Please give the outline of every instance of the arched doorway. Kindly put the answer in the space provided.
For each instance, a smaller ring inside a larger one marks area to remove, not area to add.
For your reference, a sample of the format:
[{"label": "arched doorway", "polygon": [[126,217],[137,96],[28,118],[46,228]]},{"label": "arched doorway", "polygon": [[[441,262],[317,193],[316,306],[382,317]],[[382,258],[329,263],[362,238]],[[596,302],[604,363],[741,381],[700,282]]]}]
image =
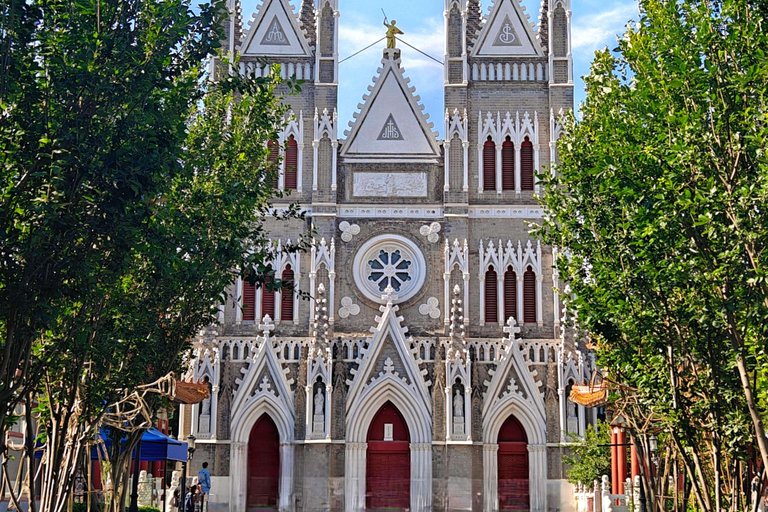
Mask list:
[{"label": "arched doorway", "polygon": [[529,460],[527,448],[528,440],[524,429],[520,422],[511,414],[501,427],[498,438],[498,494],[500,511],[526,511],[530,510],[529,475]]},{"label": "arched doorway", "polygon": [[267,414],[262,414],[251,430],[248,447],[247,511],[264,510],[273,510],[277,508],[280,470],[280,443],[278,430],[272,418]]},{"label": "arched doorway", "polygon": [[371,422],[367,436],[366,473],[366,507],[369,511],[388,510],[403,510],[410,507],[410,436],[408,427],[401,413],[391,402],[387,401],[378,411]]}]

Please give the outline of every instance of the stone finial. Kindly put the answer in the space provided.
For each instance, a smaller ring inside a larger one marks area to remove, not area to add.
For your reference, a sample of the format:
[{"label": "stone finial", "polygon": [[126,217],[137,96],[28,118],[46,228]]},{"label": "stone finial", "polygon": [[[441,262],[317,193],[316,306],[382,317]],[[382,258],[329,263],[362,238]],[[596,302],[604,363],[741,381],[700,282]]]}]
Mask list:
[{"label": "stone finial", "polygon": [[275,329],[274,323],[271,317],[268,314],[263,317],[262,322],[259,326],[259,328],[263,333],[265,337],[269,337],[271,331]]},{"label": "stone finial", "polygon": [[384,291],[384,294],[381,295],[381,299],[385,301],[386,305],[391,306],[394,302],[398,300],[399,296],[395,292],[395,291],[391,285],[388,285]]},{"label": "stone finial", "polygon": [[508,334],[510,340],[514,340],[517,334],[519,334],[521,330],[516,321],[514,317],[510,316],[507,321],[506,325],[503,329],[504,333]]}]

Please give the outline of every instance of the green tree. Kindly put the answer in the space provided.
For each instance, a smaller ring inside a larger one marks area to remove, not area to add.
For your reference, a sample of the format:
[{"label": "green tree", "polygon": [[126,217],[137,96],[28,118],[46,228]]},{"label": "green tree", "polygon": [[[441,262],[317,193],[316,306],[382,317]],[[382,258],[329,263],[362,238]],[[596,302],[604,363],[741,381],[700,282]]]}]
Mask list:
[{"label": "green tree", "polygon": [[[256,79],[227,76],[217,83],[206,81],[203,62],[218,49],[226,16],[223,1],[192,9],[189,0],[52,0],[10,0],[0,5],[0,177],[0,237],[0,439],[4,439],[16,405],[26,403],[29,416],[31,399],[35,397],[46,453],[39,491],[30,471],[26,471],[29,494],[40,493],[42,511],[63,511],[79,464],[88,456],[85,449],[110,405],[131,394],[137,387],[182,368],[188,342],[199,328],[212,322],[219,302],[236,299],[221,294],[239,271],[260,284],[265,281],[263,262],[274,253],[261,223],[267,215],[277,165],[269,163],[266,141],[275,138],[287,109],[276,100],[277,75]],[[8,447],[0,446],[3,465],[8,460]],[[300,217],[294,207],[282,217]]]},{"label": "green tree", "polygon": [[610,426],[607,422],[599,421],[596,429],[590,427],[586,428],[584,439],[574,439],[573,443],[569,445],[570,455],[564,455],[563,460],[568,467],[567,472],[569,482],[573,484],[581,483],[591,485],[596,480],[600,480],[603,475],[611,474],[610,449],[607,445],[611,442]]},{"label": "green tree", "polygon": [[766,281],[768,213],[764,207],[768,190],[767,143],[768,34],[765,3],[742,0],[640,0],[640,21],[628,26],[615,51],[597,52],[587,83],[587,94],[578,123],[571,116],[563,120],[568,134],[558,143],[559,161],[555,178],[544,177],[547,217],[541,233],[548,242],[568,250],[560,264],[574,295],[569,305],[578,313],[578,326],[590,335],[613,391],[614,404],[627,418],[643,463],[650,460],[649,435],[664,433],[664,455],[652,487],[648,477],[646,492],[659,511],[667,506],[659,496],[670,496],[664,476],[683,470],[700,510],[749,508],[748,465],[759,462],[768,467],[768,446],[762,421],[766,411],[766,330],[768,326],[768,285]]}]

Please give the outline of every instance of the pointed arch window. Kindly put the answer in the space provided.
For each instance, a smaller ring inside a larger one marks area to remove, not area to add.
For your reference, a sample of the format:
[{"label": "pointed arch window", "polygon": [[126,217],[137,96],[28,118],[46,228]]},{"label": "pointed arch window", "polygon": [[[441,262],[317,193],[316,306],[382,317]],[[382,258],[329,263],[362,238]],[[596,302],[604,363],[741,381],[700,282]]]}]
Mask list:
[{"label": "pointed arch window", "polygon": [[[265,277],[264,283],[261,288],[262,292],[261,297],[261,315],[262,319],[268,314],[273,320],[275,317],[275,292],[271,287],[273,283],[273,279],[271,275],[267,274]],[[267,267],[267,272],[271,272],[271,267]]]},{"label": "pointed arch window", "polygon": [[517,320],[517,275],[510,265],[504,275],[504,316],[503,321],[506,322],[511,316]]},{"label": "pointed arch window", "polygon": [[286,265],[281,278],[282,281],[285,286],[281,292],[281,304],[280,313],[281,321],[293,321],[294,315],[294,292],[293,288],[294,284],[294,273],[290,265]]},{"label": "pointed arch window", "polygon": [[485,323],[494,323],[498,322],[497,278],[497,274],[492,265],[490,266],[485,275],[484,291],[485,305]]},{"label": "pointed arch window", "polygon": [[491,137],[489,136],[486,141],[483,148],[483,190],[495,190],[496,186],[496,182],[495,178],[496,174],[496,147]]},{"label": "pointed arch window", "polygon": [[526,137],[521,145],[520,152],[521,180],[521,189],[530,191],[534,190],[534,150],[533,145],[527,136]]},{"label": "pointed arch window", "polygon": [[536,323],[536,276],[531,267],[529,265],[523,276],[523,292],[524,320],[525,323]]},{"label": "pointed arch window", "polygon": [[297,189],[297,178],[298,156],[298,145],[293,135],[291,135],[288,140],[285,157],[285,165],[284,188],[288,190],[293,190]]},{"label": "pointed arch window", "polygon": [[514,144],[508,135],[502,146],[502,190],[515,190],[515,153]]}]

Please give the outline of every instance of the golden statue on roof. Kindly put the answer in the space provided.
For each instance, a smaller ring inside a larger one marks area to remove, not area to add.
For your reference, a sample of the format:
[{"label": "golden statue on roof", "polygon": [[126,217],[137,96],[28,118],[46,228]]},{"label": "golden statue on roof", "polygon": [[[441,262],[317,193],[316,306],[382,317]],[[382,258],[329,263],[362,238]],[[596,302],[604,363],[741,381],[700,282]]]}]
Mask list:
[{"label": "golden statue on roof", "polygon": [[403,34],[405,33],[396,26],[396,20],[392,20],[392,22],[388,24],[386,14],[383,23],[387,28],[386,34],[387,42],[387,48],[392,49],[396,48],[396,35]]}]

